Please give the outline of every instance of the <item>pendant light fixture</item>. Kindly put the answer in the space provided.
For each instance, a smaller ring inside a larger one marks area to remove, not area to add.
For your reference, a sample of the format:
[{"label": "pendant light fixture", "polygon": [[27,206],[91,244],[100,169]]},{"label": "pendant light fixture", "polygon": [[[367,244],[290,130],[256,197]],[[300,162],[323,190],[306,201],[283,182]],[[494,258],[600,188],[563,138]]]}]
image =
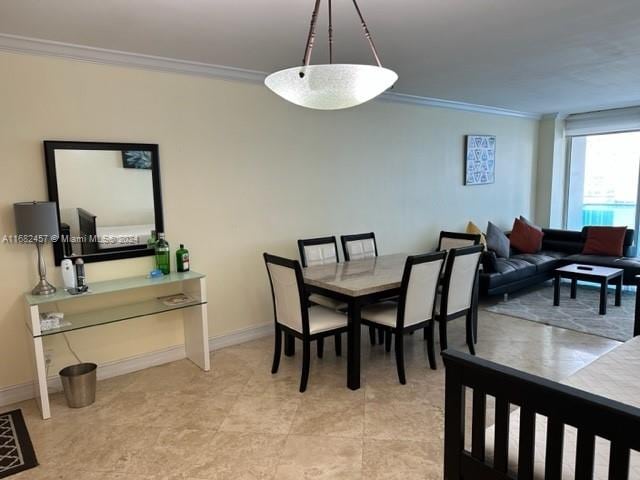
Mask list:
[{"label": "pendant light fixture", "polygon": [[329,20],[329,64],[309,65],[315,40],[317,21],[321,0],[316,0],[311,19],[311,23],[304,55],[302,66],[278,71],[265,78],[265,85],[275,93],[290,102],[306,108],[325,110],[335,110],[353,107],[371,100],[384,92],[397,81],[398,75],[393,71],[382,66],[370,33],[356,0],[352,0],[357,14],[377,65],[345,64],[333,64],[332,0],[328,0]]}]

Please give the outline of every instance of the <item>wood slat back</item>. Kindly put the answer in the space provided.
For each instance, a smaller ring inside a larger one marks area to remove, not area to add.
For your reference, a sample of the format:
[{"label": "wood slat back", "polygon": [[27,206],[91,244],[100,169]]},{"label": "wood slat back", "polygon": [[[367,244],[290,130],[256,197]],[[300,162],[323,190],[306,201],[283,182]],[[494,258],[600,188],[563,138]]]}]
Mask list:
[{"label": "wood slat back", "polygon": [[484,462],[485,458],[485,445],[486,423],[486,395],[478,389],[474,389],[473,393],[472,422],[472,448],[471,453],[474,458],[480,461]]},{"label": "wood slat back", "polygon": [[[534,473],[536,434],[536,420],[540,415],[547,418],[546,452],[544,470],[546,480],[561,480],[563,472],[564,435],[567,425],[578,430],[576,457],[568,460],[575,463],[576,479],[593,479],[595,444],[595,438],[600,437],[611,442],[609,476],[610,480],[628,480],[630,450],[640,451],[640,409],[460,352],[448,350],[443,353],[446,373],[445,414],[445,480],[480,478],[484,480],[532,479]],[[510,405],[520,406],[520,432],[518,438],[518,476],[514,477],[508,470]],[[485,453],[486,399],[488,395],[496,398],[496,415],[493,464],[488,464]],[[465,449],[465,394],[468,387],[473,390],[471,453]]]}]

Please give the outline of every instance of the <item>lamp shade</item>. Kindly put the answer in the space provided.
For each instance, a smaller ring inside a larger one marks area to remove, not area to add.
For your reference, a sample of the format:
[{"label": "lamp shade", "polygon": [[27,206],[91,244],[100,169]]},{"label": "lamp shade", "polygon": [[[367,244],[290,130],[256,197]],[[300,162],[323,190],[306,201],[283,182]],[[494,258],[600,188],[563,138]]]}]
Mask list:
[{"label": "lamp shade", "polygon": [[25,237],[21,240],[30,243],[37,241],[51,241],[53,236],[59,236],[59,229],[56,202],[34,202],[22,202],[14,204],[14,209],[17,235]]},{"label": "lamp shade", "polygon": [[273,73],[265,79],[265,85],[275,93],[288,101],[303,107],[322,110],[334,110],[352,107],[366,102],[381,94],[397,81],[398,75],[392,70],[382,67],[370,65],[346,64],[327,64],[323,65],[311,65],[291,68]]}]

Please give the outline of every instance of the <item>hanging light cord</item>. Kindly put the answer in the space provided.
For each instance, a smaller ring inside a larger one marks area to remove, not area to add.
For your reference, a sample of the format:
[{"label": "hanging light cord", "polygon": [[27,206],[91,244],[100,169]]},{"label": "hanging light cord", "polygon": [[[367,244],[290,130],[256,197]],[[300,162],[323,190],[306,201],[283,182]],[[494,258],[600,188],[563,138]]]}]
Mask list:
[{"label": "hanging light cord", "polygon": [[328,18],[329,22],[328,29],[329,54],[329,63],[332,64],[333,62],[333,38],[332,15],[332,0],[328,0]]},{"label": "hanging light cord", "polygon": [[76,353],[71,346],[66,334],[67,333],[63,333],[63,337],[69,350],[75,358],[78,363],[82,363],[82,362],[79,357]]},{"label": "hanging light cord", "polygon": [[[308,37],[304,55],[303,60],[303,65],[306,66],[309,64],[314,43],[315,39],[315,33],[317,21],[321,0],[316,0],[314,8],[312,15]],[[300,71],[300,76],[303,77],[304,73]]]},{"label": "hanging light cord", "polygon": [[376,62],[379,67],[383,66],[382,65],[371,35],[360,9],[358,5],[356,0],[353,0],[353,4],[360,19],[363,30],[366,37],[368,41],[374,57]]},{"label": "hanging light cord", "polygon": [[[310,62],[312,50],[315,42],[317,21],[321,2],[321,0],[316,0],[312,14],[308,36],[303,61],[303,66],[308,66]],[[360,20],[363,31],[378,66],[383,67],[381,62],[370,32],[356,0],[352,0],[357,14]],[[329,63],[333,63],[333,38],[332,15],[332,0],[328,0],[329,16]],[[302,70],[300,74],[301,79],[305,75]]]}]

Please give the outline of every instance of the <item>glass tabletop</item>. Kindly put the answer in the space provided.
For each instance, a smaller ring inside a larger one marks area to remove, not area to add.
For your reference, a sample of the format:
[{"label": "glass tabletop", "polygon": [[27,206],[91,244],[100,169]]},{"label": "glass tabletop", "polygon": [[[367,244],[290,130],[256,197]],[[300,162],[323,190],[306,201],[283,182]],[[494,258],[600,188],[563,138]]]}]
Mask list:
[{"label": "glass tabletop", "polygon": [[203,305],[207,303],[194,295],[189,294],[191,300],[184,303],[170,305],[166,304],[162,297],[152,299],[130,304],[65,315],[62,321],[69,324],[58,328],[47,330],[43,330],[40,335],[34,335],[34,337],[44,337],[58,334],[122,321],[196,306]]},{"label": "glass tabletop", "polygon": [[31,306],[82,298],[93,295],[112,293],[132,289],[150,287],[203,278],[206,275],[193,271],[187,272],[173,272],[158,278],[149,278],[145,276],[134,277],[89,283],[89,292],[78,295],[71,295],[62,288],[59,288],[53,295],[33,295],[29,293],[25,295],[26,302]]}]

